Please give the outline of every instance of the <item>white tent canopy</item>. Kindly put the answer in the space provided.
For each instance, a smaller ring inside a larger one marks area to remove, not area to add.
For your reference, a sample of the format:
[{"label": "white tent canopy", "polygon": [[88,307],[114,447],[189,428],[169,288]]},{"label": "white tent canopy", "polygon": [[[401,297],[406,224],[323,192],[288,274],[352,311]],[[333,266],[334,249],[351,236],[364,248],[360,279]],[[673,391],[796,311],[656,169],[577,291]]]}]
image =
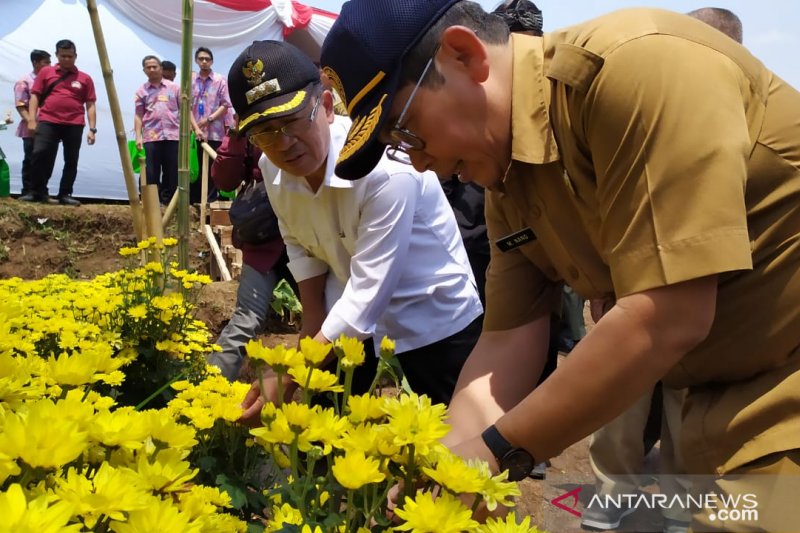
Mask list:
[{"label": "white tent canopy", "polygon": [[[29,56],[32,49],[42,49],[54,54],[55,43],[62,38],[76,42],[78,67],[93,77],[97,93],[98,131],[96,145],[82,145],[75,191],[77,197],[127,199],[106,91],[85,0],[30,0],[20,1],[0,0],[3,5],[0,27],[0,111],[14,108],[13,84],[31,69]],[[315,57],[336,15],[284,0],[195,0],[193,48],[207,45],[214,53],[214,70],[226,75],[231,63],[244,47],[254,40],[287,38]],[[98,0],[98,8],[128,137],[133,139],[133,99],[135,91],[146,80],[140,60],[149,53],[172,61],[180,67],[182,0]],[[0,143],[12,169],[11,191],[16,194],[21,188],[22,141],[13,134],[16,123],[0,134]],[[59,155],[50,182],[50,191],[57,189],[63,163]],[[17,122],[21,119],[14,109],[12,114]],[[240,10],[248,7],[258,10]]]}]

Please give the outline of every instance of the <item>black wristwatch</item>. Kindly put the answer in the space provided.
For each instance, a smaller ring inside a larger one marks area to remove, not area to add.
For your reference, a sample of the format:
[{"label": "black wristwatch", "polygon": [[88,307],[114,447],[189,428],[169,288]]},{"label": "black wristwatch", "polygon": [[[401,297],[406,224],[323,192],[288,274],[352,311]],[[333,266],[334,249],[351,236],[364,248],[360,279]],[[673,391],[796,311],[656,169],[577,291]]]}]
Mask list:
[{"label": "black wristwatch", "polygon": [[526,450],[522,448],[513,447],[500,433],[493,424],[483,432],[481,436],[484,442],[497,460],[501,471],[508,470],[508,481],[520,481],[529,476],[536,464],[533,456]]},{"label": "black wristwatch", "polygon": [[94,134],[98,133],[97,132],[97,128],[89,128],[89,131]]}]

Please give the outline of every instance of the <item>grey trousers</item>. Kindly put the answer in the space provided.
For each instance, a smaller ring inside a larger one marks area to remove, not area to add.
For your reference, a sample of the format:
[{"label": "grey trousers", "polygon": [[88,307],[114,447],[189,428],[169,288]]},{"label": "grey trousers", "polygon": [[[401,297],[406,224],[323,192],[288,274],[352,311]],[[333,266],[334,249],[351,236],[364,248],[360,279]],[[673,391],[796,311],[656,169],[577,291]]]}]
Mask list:
[{"label": "grey trousers", "polygon": [[224,376],[232,381],[237,379],[243,361],[246,355],[244,346],[262,330],[273,295],[273,291],[277,281],[277,277],[273,270],[264,275],[247,265],[243,265],[238,287],[236,308],[230,320],[221,333],[216,343],[222,348],[222,352],[217,352],[209,355],[208,362],[220,368]]}]

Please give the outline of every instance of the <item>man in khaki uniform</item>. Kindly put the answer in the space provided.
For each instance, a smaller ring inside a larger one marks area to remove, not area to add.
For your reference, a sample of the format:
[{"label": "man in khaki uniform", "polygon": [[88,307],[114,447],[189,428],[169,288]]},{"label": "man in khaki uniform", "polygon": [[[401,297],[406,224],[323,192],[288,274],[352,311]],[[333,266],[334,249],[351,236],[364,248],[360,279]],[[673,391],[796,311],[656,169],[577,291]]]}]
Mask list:
[{"label": "man in khaki uniform", "polygon": [[[484,331],[463,371],[451,406],[452,444],[462,455],[482,457],[516,477],[533,460],[549,458],[617,416],[660,379],[673,388],[690,387],[683,417],[682,449],[689,474],[732,474],[714,488],[719,492],[749,490],[754,478],[734,476],[750,472],[800,475],[800,95],[729,37],[690,17],[660,10],[624,10],[538,38],[513,35],[474,3],[452,0],[352,0],[345,4],[325,43],[321,62],[353,117],[353,126],[337,165],[337,175],[356,179],[373,167],[388,144],[390,156],[445,176],[455,173],[488,188],[486,214],[492,249]],[[616,303],[546,381],[532,391],[545,356],[549,315],[557,303],[562,279],[586,298],[616,298]],[[771,532],[798,529],[797,487],[760,496],[756,525]],[[714,527],[744,528],[749,517],[737,522],[713,522]],[[780,482],[790,484],[800,478],[784,476]]]}]

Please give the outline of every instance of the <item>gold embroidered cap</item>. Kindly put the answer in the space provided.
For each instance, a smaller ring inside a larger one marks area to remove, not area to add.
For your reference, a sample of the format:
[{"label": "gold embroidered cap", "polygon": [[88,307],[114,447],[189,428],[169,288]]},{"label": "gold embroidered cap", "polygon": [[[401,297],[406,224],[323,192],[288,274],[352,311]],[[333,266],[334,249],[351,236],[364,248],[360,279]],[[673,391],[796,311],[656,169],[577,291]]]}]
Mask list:
[{"label": "gold embroidered cap", "polygon": [[231,102],[239,118],[238,130],[241,134],[261,122],[293,114],[305,108],[313,93],[313,87],[320,82],[319,70],[307,55],[293,45],[280,41],[255,41],[242,52],[232,65],[228,77],[228,83]]},{"label": "gold embroidered cap", "polygon": [[399,87],[404,58],[408,52],[434,23],[458,0],[351,0],[344,3],[340,13],[324,41],[321,57],[323,70],[343,102],[353,122],[344,146],[337,159],[336,176],[352,180],[365,176],[377,165],[384,153],[385,146],[378,138],[378,134],[384,126],[396,92]]}]

